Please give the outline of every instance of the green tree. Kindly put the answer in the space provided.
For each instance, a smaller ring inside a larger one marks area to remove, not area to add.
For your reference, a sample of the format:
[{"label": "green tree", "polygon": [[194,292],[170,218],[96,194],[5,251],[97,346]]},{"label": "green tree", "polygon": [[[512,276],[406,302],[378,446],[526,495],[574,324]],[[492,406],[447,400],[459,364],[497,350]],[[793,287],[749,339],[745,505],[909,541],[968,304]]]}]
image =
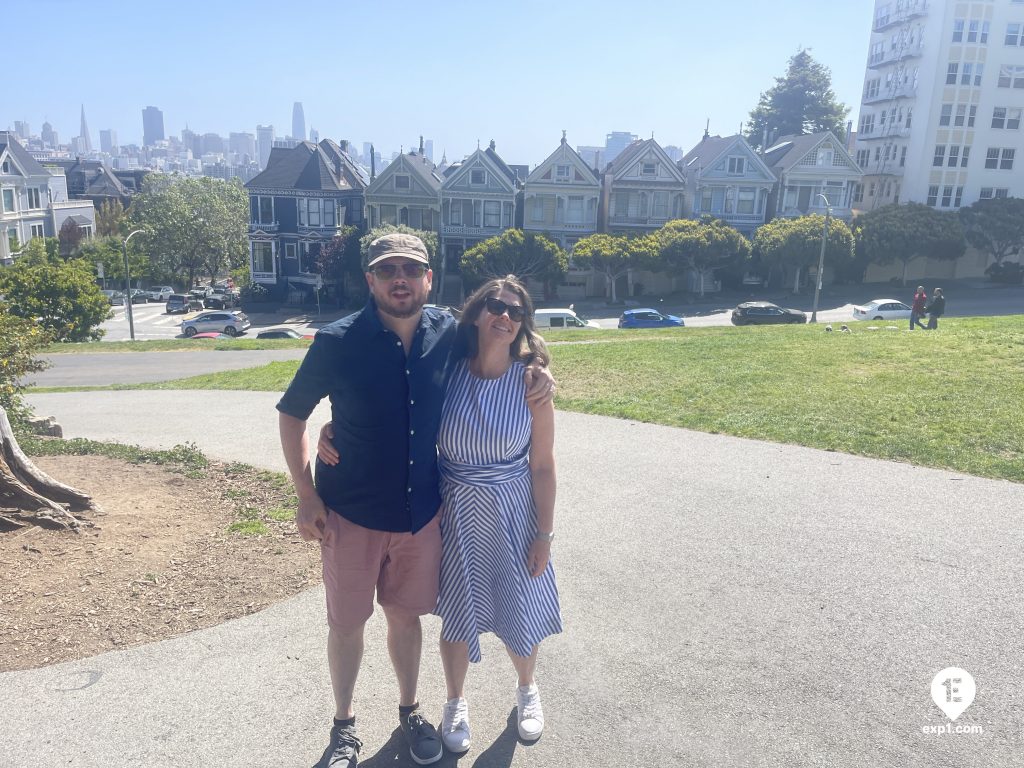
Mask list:
[{"label": "green tree", "polygon": [[22,429],[31,412],[22,399],[24,388],[24,376],[46,369],[47,364],[35,357],[41,347],[49,341],[49,334],[36,323],[13,314],[8,303],[0,299],[0,375],[0,408],[4,409],[16,429]]},{"label": "green tree", "polygon": [[336,296],[340,304],[345,297],[364,298],[367,291],[362,264],[360,229],[354,226],[345,226],[327,243],[321,244],[312,271],[323,276],[325,280],[333,282],[337,288]]},{"label": "green tree", "polygon": [[58,233],[59,251],[60,255],[66,259],[71,258],[77,255],[85,236],[80,227],[69,217],[62,225]]},{"label": "green tree", "polygon": [[[86,242],[79,251],[79,257],[85,260],[94,268],[98,263],[103,265],[105,279],[113,282],[113,287],[119,290],[124,290],[124,263],[123,240],[119,237],[99,237]],[[136,244],[140,235],[130,241],[128,254],[130,275],[133,282],[137,284],[152,281],[152,262],[146,255],[140,252]]]},{"label": "green tree", "polygon": [[980,199],[970,206],[961,208],[958,213],[967,242],[975,248],[992,256],[996,264],[1001,263],[1007,256],[1017,254],[1024,245],[1024,199],[1012,197],[1002,198]]},{"label": "green tree", "polygon": [[191,287],[199,274],[207,275],[212,280],[224,271],[237,267],[248,258],[247,228],[249,219],[248,195],[237,179],[226,181],[209,177],[185,177],[150,173],[131,206],[132,225],[145,231],[135,239],[143,239],[141,245],[155,262],[157,272],[178,277],[177,281]]},{"label": "green tree", "polygon": [[[753,251],[771,268],[793,273],[793,292],[798,294],[803,270],[817,265],[820,255],[824,223],[824,216],[813,214],[796,218],[778,218],[758,228],[753,239]],[[834,268],[851,260],[854,255],[854,238],[849,226],[841,219],[831,218],[829,228],[824,262]]]},{"label": "green tree", "polygon": [[705,217],[700,220],[681,219],[668,222],[656,234],[661,260],[667,270],[676,274],[684,274],[691,269],[700,277],[700,295],[704,296],[705,279],[714,279],[715,271],[750,258],[751,248],[749,241],[734,228],[717,219]]},{"label": "green tree", "polygon": [[105,333],[98,327],[110,314],[109,303],[95,283],[92,265],[83,259],[75,258],[66,261],[48,256],[44,244],[35,238],[26,248],[22,256],[10,267],[0,270],[0,293],[6,297],[11,314],[34,322],[57,341],[77,341],[98,340]]},{"label": "green tree", "polygon": [[561,279],[568,269],[568,259],[564,250],[545,236],[516,229],[508,229],[501,234],[476,244],[463,253],[460,267],[463,277],[474,288],[489,279],[513,274],[523,281],[530,279],[544,282],[546,295],[550,295],[554,283]]},{"label": "green tree", "polygon": [[910,261],[920,257],[942,260],[954,260],[962,256],[967,248],[959,216],[953,212],[941,212],[920,203],[887,205],[864,214],[857,219],[857,250],[868,262],[883,265],[898,262],[902,263],[902,284],[906,285],[907,269]]},{"label": "green tree", "polygon": [[815,60],[806,50],[801,50],[790,58],[785,76],[776,78],[774,87],[762,93],[757,107],[752,111],[744,134],[750,144],[761,149],[765,134],[769,134],[769,141],[780,136],[831,131],[841,142],[845,137],[845,120],[851,109],[838,100],[831,86],[831,71]]},{"label": "green tree", "polygon": [[617,281],[631,270],[653,268],[658,256],[657,244],[651,236],[631,239],[625,236],[598,233],[591,235],[578,241],[572,249],[571,262],[578,268],[591,269],[605,277],[606,285],[606,294],[614,304],[617,300]]},{"label": "green tree", "polygon": [[96,233],[98,237],[124,237],[128,232],[127,228],[128,224],[126,213],[121,201],[116,199],[106,200],[102,202],[96,214]]}]

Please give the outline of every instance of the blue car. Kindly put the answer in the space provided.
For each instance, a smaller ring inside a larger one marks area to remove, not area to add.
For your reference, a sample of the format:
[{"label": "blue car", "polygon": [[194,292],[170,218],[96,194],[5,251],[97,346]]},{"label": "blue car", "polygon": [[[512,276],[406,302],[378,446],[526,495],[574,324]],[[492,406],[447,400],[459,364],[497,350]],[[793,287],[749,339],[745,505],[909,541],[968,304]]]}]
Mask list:
[{"label": "blue car", "polygon": [[683,318],[671,315],[667,315],[650,308],[627,310],[619,317],[618,328],[646,328],[669,327],[685,327]]}]

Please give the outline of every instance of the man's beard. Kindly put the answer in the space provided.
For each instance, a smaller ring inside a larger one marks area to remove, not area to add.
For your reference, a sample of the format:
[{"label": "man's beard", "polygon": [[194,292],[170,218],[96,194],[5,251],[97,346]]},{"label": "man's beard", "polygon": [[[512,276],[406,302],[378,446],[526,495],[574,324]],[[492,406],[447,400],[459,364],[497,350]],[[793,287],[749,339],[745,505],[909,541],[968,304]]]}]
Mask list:
[{"label": "man's beard", "polygon": [[426,302],[426,296],[421,299],[413,299],[408,309],[400,309],[392,305],[388,302],[377,302],[378,309],[383,313],[391,317],[398,319],[405,319],[417,315],[422,309]]}]

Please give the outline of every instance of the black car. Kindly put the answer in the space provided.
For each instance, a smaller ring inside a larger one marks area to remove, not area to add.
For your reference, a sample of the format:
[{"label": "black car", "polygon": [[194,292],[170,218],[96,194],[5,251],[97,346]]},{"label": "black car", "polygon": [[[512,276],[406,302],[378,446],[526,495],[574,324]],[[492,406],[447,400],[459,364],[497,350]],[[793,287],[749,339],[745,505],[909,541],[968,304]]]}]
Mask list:
[{"label": "black car", "polygon": [[782,324],[795,323],[802,324],[807,322],[807,315],[802,311],[786,308],[767,302],[746,302],[738,305],[732,312],[731,320],[734,325],[771,324]]},{"label": "black car", "polygon": [[214,288],[210,294],[203,299],[203,306],[208,309],[228,309],[237,306],[238,302],[238,298],[236,294],[225,288]]}]

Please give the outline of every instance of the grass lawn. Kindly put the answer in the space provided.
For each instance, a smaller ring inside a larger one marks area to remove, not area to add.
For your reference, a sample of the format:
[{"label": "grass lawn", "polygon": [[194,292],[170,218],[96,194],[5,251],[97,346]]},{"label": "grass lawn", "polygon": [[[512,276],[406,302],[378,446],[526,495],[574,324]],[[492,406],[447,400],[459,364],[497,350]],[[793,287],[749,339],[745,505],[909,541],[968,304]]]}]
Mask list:
[{"label": "grass lawn", "polygon": [[[550,339],[600,342],[552,346],[552,369],[558,381],[557,408],[846,452],[1024,482],[1024,316],[976,319],[944,319],[938,332],[906,331],[904,322],[894,323],[899,330],[886,330],[884,323],[849,323],[853,333],[825,333],[824,326],[726,327],[551,334]],[[299,363],[279,362],[256,368],[131,387],[142,389],[209,389],[284,390]]]}]

